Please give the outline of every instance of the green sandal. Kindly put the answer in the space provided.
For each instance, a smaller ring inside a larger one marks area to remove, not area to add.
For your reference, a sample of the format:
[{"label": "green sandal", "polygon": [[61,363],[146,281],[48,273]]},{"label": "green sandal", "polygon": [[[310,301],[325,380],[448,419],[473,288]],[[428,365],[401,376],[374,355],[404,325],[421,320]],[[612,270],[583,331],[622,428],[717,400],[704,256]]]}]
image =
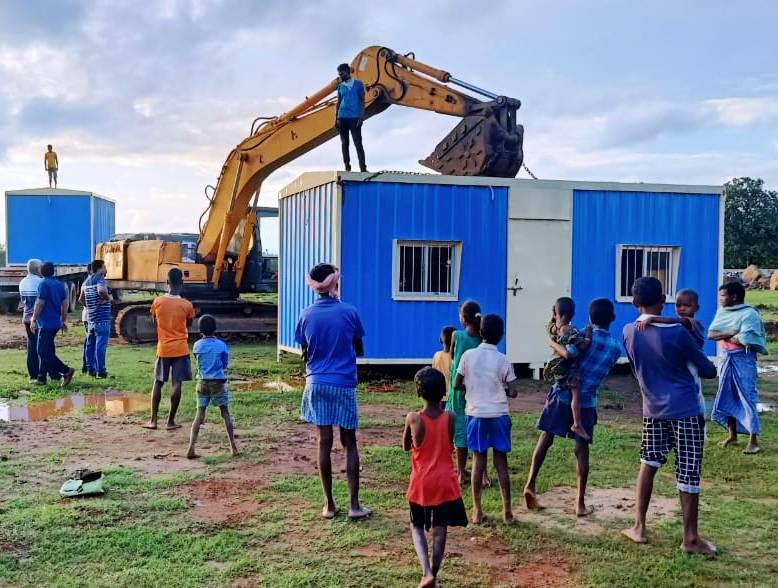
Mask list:
[{"label": "green sandal", "polygon": [[76,470],[62,486],[59,493],[63,497],[73,497],[100,494],[104,494],[103,481],[103,473],[99,471],[81,470]]}]

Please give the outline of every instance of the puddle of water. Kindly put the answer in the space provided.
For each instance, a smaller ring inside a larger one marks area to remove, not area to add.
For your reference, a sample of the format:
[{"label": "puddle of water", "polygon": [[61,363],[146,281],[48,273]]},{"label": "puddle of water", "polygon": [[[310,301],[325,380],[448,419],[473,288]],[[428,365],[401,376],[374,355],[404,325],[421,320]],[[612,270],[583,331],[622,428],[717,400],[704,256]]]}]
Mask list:
[{"label": "puddle of water", "polygon": [[776,413],[776,406],[772,403],[767,403],[757,402],[757,413]]},{"label": "puddle of water", "polygon": [[766,364],[764,365],[760,365],[757,369],[758,373],[763,374],[778,374],[778,364]]},{"label": "puddle of water", "polygon": [[77,393],[69,396],[48,401],[30,403],[25,400],[4,401],[0,399],[0,421],[11,422],[31,422],[44,420],[73,413],[81,413],[88,412],[103,416],[107,415],[111,416],[125,414],[149,409],[149,395],[133,394],[109,390],[105,392],[85,395]]},{"label": "puddle of water", "polygon": [[263,382],[259,381],[244,381],[234,382],[230,381],[228,384],[229,389],[236,392],[265,391],[271,390],[281,392],[290,392],[295,390],[295,387],[283,381]]}]

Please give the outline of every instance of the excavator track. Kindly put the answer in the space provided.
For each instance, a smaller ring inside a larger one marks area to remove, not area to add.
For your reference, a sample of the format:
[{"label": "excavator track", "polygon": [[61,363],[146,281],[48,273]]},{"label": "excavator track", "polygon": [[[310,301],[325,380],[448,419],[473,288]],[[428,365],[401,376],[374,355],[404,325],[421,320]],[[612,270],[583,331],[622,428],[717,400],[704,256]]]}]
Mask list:
[{"label": "excavator track", "polygon": [[[252,302],[240,300],[192,300],[197,317],[207,314],[215,316],[217,323],[217,334],[222,338],[233,341],[253,340],[259,338],[267,338],[275,335],[277,331],[277,306],[273,304]],[[150,316],[151,302],[118,303],[115,307],[114,330],[119,339],[130,344],[154,343],[157,339],[156,330]],[[197,322],[193,321],[189,328],[190,337],[198,332]]]}]

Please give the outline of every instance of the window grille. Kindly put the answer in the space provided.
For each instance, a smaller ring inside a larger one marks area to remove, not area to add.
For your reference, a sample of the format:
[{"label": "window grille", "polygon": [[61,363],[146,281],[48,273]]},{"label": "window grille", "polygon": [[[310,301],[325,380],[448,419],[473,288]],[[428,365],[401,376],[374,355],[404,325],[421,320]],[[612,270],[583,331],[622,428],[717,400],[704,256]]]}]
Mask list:
[{"label": "window grille", "polygon": [[394,298],[453,298],[457,296],[461,243],[437,241],[395,241]]},{"label": "window grille", "polygon": [[632,297],[632,287],[635,281],[642,277],[655,277],[662,283],[664,292],[668,298],[675,296],[680,252],[680,247],[662,246],[620,245],[617,249],[617,271],[616,298],[620,301],[630,301]]}]

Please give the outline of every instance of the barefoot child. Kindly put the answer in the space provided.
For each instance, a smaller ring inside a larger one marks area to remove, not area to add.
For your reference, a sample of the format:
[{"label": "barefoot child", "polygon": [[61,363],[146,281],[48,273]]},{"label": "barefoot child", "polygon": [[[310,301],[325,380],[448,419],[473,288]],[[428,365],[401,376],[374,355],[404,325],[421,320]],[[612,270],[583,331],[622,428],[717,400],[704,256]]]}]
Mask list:
[{"label": "barefoot child", "polygon": [[188,326],[195,317],[194,306],[180,295],[184,283],[182,270],[174,267],[168,273],[168,293],[155,299],[151,307],[151,316],[157,330],[158,340],[156,354],[154,381],[152,389],[152,406],[151,419],[144,427],[150,429],[156,429],[163,385],[170,379],[172,384],[171,405],[166,427],[168,431],[180,428],[175,419],[181,398],[182,382],[192,380],[192,375],[188,342]]},{"label": "barefoot child", "polygon": [[[632,541],[641,544],[647,542],[646,517],[653,489],[654,479],[659,468],[666,463],[670,452],[675,451],[675,474],[683,515],[683,536],[680,548],[687,553],[711,555],[716,552],[715,546],[700,537],[698,530],[699,496],[701,489],[701,473],[704,450],[705,421],[699,402],[699,391],[694,378],[688,367],[689,362],[694,363],[700,377],[710,379],[716,378],[716,368],[698,347],[687,330],[679,325],[652,325],[640,331],[633,322],[623,328],[624,346],[640,388],[643,404],[643,430],[640,448],[640,467],[636,487],[637,500],[634,525],[622,533]],[[639,322],[650,316],[661,316],[665,301],[662,284],[656,277],[641,277],[632,286],[633,304],[640,312]]]},{"label": "barefoot child", "polygon": [[446,326],[441,330],[440,339],[443,349],[435,353],[432,360],[432,367],[444,374],[446,385],[446,392],[442,401],[442,405],[444,409],[450,387],[450,380],[452,360],[451,351],[453,333],[457,330],[452,326]]},{"label": "barefoot child", "polygon": [[745,289],[742,284],[734,282],[722,285],[719,290],[720,307],[710,327],[708,338],[719,342],[721,349],[721,357],[719,385],[712,413],[712,420],[728,429],[728,437],[721,443],[722,447],[737,444],[737,433],[749,434],[749,443],[742,453],[753,454],[759,453],[758,436],[760,432],[760,421],[757,409],[758,391],[757,354],[767,354],[765,329],[758,311],[745,303]]},{"label": "barefoot child", "polygon": [[481,503],[482,486],[481,481],[486,468],[487,450],[492,447],[494,465],[497,470],[503,505],[503,521],[510,524],[514,520],[511,503],[511,493],[507,459],[507,455],[511,450],[511,420],[509,414],[508,396],[516,397],[516,379],[513,368],[507,357],[496,348],[504,334],[504,322],[499,316],[491,314],[482,317],[480,331],[482,342],[479,346],[464,353],[458,367],[454,388],[464,390],[466,401],[466,414],[468,447],[474,454],[472,477],[473,512],[472,519],[473,524],[480,524],[484,519]]},{"label": "barefoot child", "polygon": [[681,324],[686,327],[700,349],[703,348],[705,341],[705,332],[704,327],[701,322],[695,319],[695,315],[699,310],[699,295],[694,289],[683,289],[677,293],[675,303],[676,313],[678,318],[674,318],[661,316],[654,316],[648,317],[644,320],[637,323],[636,326],[639,330],[642,330],[651,324]]},{"label": "barefoot child", "polygon": [[[434,368],[426,367],[419,371],[414,378],[418,395],[424,400],[424,410],[407,414],[403,438],[404,449],[412,453],[412,468],[407,496],[410,507],[411,532],[415,548],[422,567],[423,576],[419,586],[435,586],[445,551],[448,526],[467,526],[467,517],[452,458],[455,414],[441,410],[441,401],[447,390],[444,375]],[[430,561],[425,530],[432,528],[432,557]]]},{"label": "barefoot child", "polygon": [[203,315],[199,320],[199,331],[203,337],[193,345],[193,351],[198,363],[198,380],[197,384],[198,410],[191,429],[190,440],[187,457],[191,459],[198,457],[195,452],[195,447],[200,427],[204,421],[208,405],[211,404],[219,408],[225,424],[232,455],[236,456],[239,452],[234,437],[233,425],[228,407],[229,401],[229,395],[226,386],[226,370],[229,364],[229,352],[227,344],[214,336],[216,329],[216,322],[214,317],[210,315]]},{"label": "barefoot child", "polygon": [[566,347],[570,346],[577,351],[572,357],[563,357],[556,352],[544,369],[544,379],[548,382],[553,382],[561,388],[571,390],[571,404],[573,419],[571,431],[585,440],[590,439],[582,423],[578,364],[575,358],[578,354],[587,350],[591,343],[591,331],[589,327],[582,333],[571,324],[575,311],[575,303],[571,298],[563,297],[557,300],[552,308],[552,317],[547,327],[547,331],[553,343]]},{"label": "barefoot child", "polygon": [[[478,347],[481,341],[479,332],[480,328],[480,305],[471,299],[460,305],[459,318],[464,330],[457,330],[452,334],[451,354],[450,389],[446,409],[456,415],[456,425],[454,439],[457,461],[457,474],[461,486],[466,482],[466,470],[468,451],[465,408],[466,404],[463,390],[457,388],[455,384],[457,371],[462,356],[466,351]],[[484,473],[484,484],[488,484],[488,479]]]}]

